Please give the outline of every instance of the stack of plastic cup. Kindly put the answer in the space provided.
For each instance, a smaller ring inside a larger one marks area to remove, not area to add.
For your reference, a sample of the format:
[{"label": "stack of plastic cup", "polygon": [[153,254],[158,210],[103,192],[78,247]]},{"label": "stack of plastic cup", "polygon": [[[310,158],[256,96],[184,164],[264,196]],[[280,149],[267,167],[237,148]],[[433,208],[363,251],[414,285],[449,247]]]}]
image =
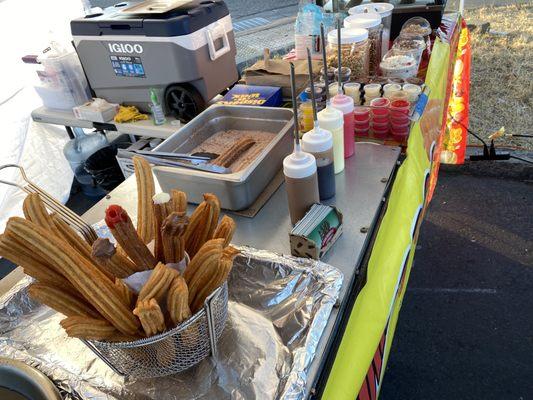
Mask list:
[{"label": "stack of plastic cup", "polygon": [[390,105],[390,111],[391,133],[392,137],[396,140],[400,141],[404,141],[408,135],[409,131],[410,121],[408,116],[410,107],[410,101],[402,99],[397,100],[393,100]]},{"label": "stack of plastic cup", "polygon": [[389,123],[389,111],[390,101],[385,98],[375,98],[370,103],[371,109],[370,113],[372,122],[371,126],[372,128],[372,133],[375,138],[384,139],[388,136],[390,126]]},{"label": "stack of plastic cup", "polygon": [[419,96],[421,93],[421,87],[418,85],[407,83],[403,85],[403,90],[407,95],[408,99],[412,106],[414,104],[418,101]]},{"label": "stack of plastic cup", "polygon": [[354,112],[354,127],[355,135],[360,136],[368,136],[370,128],[370,107],[355,107]]},{"label": "stack of plastic cup", "polygon": [[383,97],[387,98],[390,100],[396,93],[401,91],[403,87],[399,84],[395,83],[388,83],[383,86]]},{"label": "stack of plastic cup", "polygon": [[353,98],[355,106],[360,105],[361,100],[360,99],[360,84],[356,82],[349,82],[344,84],[344,90],[346,95],[351,97]]},{"label": "stack of plastic cup", "polygon": [[364,105],[368,106],[373,99],[378,98],[381,96],[381,85],[376,83],[372,83],[370,84],[366,84],[363,89],[365,94],[364,95]]}]

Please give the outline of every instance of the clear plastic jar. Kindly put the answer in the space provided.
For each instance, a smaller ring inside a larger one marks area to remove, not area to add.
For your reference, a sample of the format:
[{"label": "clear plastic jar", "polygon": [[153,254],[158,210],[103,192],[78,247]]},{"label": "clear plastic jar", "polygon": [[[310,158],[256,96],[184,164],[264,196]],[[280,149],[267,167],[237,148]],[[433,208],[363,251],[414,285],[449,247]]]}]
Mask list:
[{"label": "clear plastic jar", "polygon": [[398,54],[409,55],[413,56],[419,65],[422,58],[423,53],[426,48],[426,43],[423,37],[419,35],[409,35],[407,36],[401,35],[394,40],[392,48],[395,49]]},{"label": "clear plastic jar", "polygon": [[391,27],[392,19],[392,13],[394,8],[394,4],[381,2],[379,3],[373,3],[361,4],[351,8],[347,11],[350,15],[370,13],[377,13],[381,16],[383,28],[382,38],[381,53],[381,57],[383,57],[389,49],[389,44]]},{"label": "clear plastic jar", "polygon": [[414,57],[410,55],[399,54],[395,49],[390,49],[387,53],[380,64],[380,68],[383,76],[401,78],[405,79],[411,77],[416,76],[418,71],[418,64]]},{"label": "clear plastic jar", "polygon": [[379,64],[381,60],[382,31],[381,16],[377,13],[364,13],[358,14],[351,15],[344,19],[344,26],[349,29],[362,28],[368,30],[369,50],[369,74],[373,76],[378,74],[379,68]]},{"label": "clear plastic jar", "polygon": [[[351,29],[341,28],[341,62],[343,67],[348,67],[351,71],[351,75],[352,79],[367,78],[369,71],[369,51],[368,30],[359,28],[357,29]],[[327,60],[329,66],[338,67],[338,56],[337,29],[328,33]]]},{"label": "clear plastic jar", "polygon": [[431,52],[431,41],[430,37],[432,32],[432,29],[430,24],[425,18],[421,17],[412,17],[403,24],[401,31],[399,36],[410,37],[418,36],[422,36],[426,44],[426,49],[428,54],[432,53]]}]

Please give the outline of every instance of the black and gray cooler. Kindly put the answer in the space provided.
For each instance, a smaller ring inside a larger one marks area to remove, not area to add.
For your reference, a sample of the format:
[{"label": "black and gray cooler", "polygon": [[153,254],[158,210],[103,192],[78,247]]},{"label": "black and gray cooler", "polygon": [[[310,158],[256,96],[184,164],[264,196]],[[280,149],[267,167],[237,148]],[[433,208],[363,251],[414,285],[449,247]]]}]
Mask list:
[{"label": "black and gray cooler", "polygon": [[155,88],[167,111],[183,121],[188,121],[201,112],[209,100],[237,81],[238,75],[235,59],[236,51],[232,24],[227,5],[222,0],[206,0],[208,1],[176,2],[174,8],[168,6],[169,2],[148,1],[137,3],[121,3],[105,9],[102,14],[91,15],[71,21],[71,29],[75,46],[90,85],[96,96],[113,103],[135,105],[142,111],[149,111],[150,97],[149,88]]}]

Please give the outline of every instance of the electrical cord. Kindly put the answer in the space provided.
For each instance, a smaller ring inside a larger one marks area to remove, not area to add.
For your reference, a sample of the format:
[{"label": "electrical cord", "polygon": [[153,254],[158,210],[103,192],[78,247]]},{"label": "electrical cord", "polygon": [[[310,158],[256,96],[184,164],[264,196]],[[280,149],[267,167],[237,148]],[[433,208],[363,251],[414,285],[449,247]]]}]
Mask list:
[{"label": "electrical cord", "polygon": [[512,155],[511,155],[508,157],[519,160],[523,162],[530,163],[528,164],[533,164],[533,160],[530,160],[516,156]]}]

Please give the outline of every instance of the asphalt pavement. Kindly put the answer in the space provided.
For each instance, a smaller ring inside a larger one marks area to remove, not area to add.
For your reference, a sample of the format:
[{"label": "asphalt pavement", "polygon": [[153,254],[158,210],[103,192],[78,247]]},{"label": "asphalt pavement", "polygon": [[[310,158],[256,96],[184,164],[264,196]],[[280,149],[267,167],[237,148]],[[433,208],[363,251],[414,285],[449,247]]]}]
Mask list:
[{"label": "asphalt pavement", "polygon": [[500,178],[491,177],[494,165],[480,163],[475,166],[444,167],[440,174],[437,189],[422,227],[414,263],[400,315],[380,396],[384,400],[407,399],[533,399],[533,365],[531,358],[533,347],[533,185],[533,168],[523,169],[523,165],[499,164]]}]

